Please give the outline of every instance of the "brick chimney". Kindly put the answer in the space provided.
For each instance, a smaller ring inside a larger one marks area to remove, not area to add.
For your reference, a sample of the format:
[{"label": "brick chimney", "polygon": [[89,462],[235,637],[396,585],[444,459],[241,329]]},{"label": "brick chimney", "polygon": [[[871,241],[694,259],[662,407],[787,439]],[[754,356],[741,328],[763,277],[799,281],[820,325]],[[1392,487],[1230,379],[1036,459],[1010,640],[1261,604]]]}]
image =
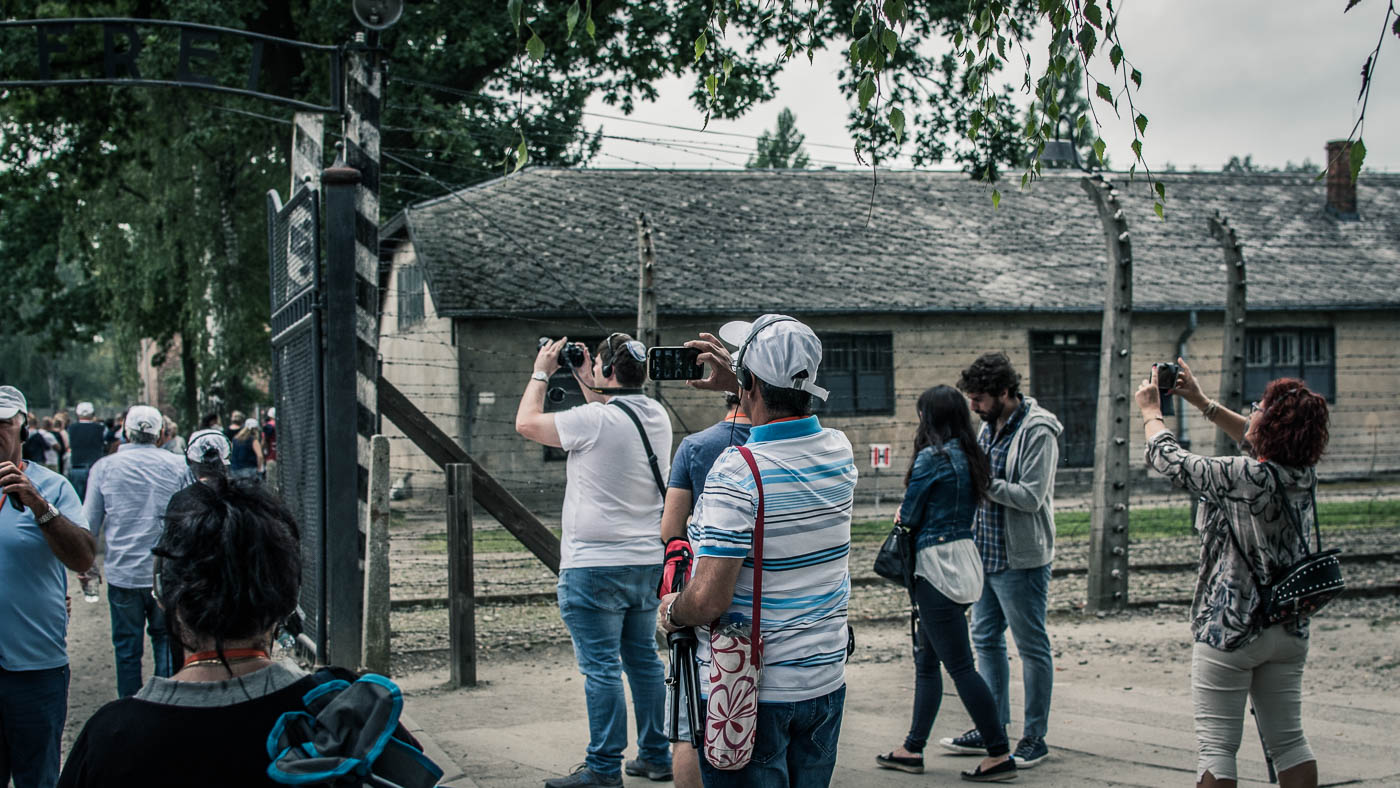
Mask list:
[{"label": "brick chimney", "polygon": [[1327,193],[1326,212],[1337,219],[1354,221],[1360,218],[1357,210],[1356,185],[1351,179],[1350,166],[1351,142],[1344,140],[1333,140],[1326,143],[1327,159],[1327,173],[1326,177]]}]

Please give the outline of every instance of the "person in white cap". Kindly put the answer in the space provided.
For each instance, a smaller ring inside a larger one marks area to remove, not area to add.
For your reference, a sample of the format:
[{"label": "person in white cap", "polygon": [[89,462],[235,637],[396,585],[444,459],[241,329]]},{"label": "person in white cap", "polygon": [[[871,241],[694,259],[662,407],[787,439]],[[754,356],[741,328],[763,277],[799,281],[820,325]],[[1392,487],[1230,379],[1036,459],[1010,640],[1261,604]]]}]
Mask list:
[{"label": "person in white cap", "polygon": [[143,628],[150,633],[155,676],[168,677],[171,673],[171,659],[165,617],[151,594],[154,564],[151,550],[163,528],[163,520],[171,496],[188,482],[184,458],[159,449],[157,442],[163,429],[164,417],[153,407],[138,404],[127,411],[123,428],[126,440],[115,453],[96,462],[91,471],[84,511],[94,534],[106,534],[105,563],[119,698],[134,695],[142,685]]},{"label": "person in white cap", "polygon": [[37,463],[22,461],[21,446],[27,427],[27,405],[24,395],[12,386],[0,386],[0,582],[4,585],[0,597],[0,786],[12,783],[18,788],[49,788],[58,780],[62,734],[66,717],[70,671],[66,645],[68,615],[66,611],[67,568],[79,573],[93,565],[96,544],[88,529],[77,494],[67,480]]},{"label": "person in white cap", "polygon": [[241,423],[241,429],[230,437],[232,446],[231,471],[234,478],[259,479],[264,469],[264,462],[261,438],[261,430],[256,418],[248,418]]},{"label": "person in white cap", "polygon": [[[696,554],[692,579],[682,592],[662,597],[658,622],[667,633],[690,627],[697,628],[703,694],[709,696],[710,625],[751,622],[758,614],[763,648],[763,670],[758,692],[756,753],[782,753],[776,758],[756,757],[740,770],[720,770],[702,756],[701,775],[706,787],[759,785],[812,787],[829,785],[834,768],[845,698],[844,664],[851,638],[848,626],[850,523],[857,472],[849,439],[838,430],[823,428],[811,411],[812,398],[825,400],[828,392],[816,383],[823,347],[811,328],[787,315],[768,314],[751,323],[733,322],[721,328],[720,337],[739,348],[731,365],[726,347],[710,334],[688,345],[702,349],[699,360],[710,367],[709,376],[693,385],[716,390],[739,390],[740,406],[753,424],[746,445],[726,449],[712,465],[687,529]],[[754,543],[762,545],[761,599],[754,600]],[[725,716],[725,708],[708,709],[707,720]],[[744,451],[750,452],[761,479],[761,489]],[[760,515],[764,526],[760,539],[754,538]]]},{"label": "person in white cap", "polygon": [[70,462],[69,477],[80,498],[84,498],[90,469],[104,454],[104,425],[94,420],[94,405],[90,402],[84,401],[79,403],[74,410],[79,420],[68,427],[70,450]]}]

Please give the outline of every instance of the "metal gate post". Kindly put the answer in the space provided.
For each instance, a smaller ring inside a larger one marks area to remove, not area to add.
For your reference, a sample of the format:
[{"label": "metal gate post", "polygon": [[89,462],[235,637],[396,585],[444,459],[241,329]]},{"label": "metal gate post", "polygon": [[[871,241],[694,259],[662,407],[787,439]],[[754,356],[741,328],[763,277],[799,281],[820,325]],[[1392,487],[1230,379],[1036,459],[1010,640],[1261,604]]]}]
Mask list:
[{"label": "metal gate post", "polygon": [[328,622],[327,654],[322,657],[323,663],[357,664],[360,657],[363,596],[360,563],[363,554],[357,485],[358,467],[356,336],[356,220],[355,199],[361,173],[340,161],[322,173],[326,203],[325,353],[324,360],[325,437],[326,531],[327,578],[326,611]]}]

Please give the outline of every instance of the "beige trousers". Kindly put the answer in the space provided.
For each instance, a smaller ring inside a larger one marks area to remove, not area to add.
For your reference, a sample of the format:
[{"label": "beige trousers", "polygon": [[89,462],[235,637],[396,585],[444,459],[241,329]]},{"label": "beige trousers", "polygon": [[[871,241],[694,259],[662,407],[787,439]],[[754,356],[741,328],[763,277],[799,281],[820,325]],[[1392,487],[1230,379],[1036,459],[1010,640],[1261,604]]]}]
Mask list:
[{"label": "beige trousers", "polygon": [[1278,772],[1315,759],[1301,727],[1301,686],[1309,641],[1290,634],[1278,625],[1265,629],[1257,639],[1242,648],[1232,651],[1223,651],[1195,642],[1192,658],[1192,689],[1198,750],[1197,782],[1207,769],[1218,779],[1237,779],[1236,754],[1240,745],[1247,700],[1252,698],[1257,715],[1257,724]]}]

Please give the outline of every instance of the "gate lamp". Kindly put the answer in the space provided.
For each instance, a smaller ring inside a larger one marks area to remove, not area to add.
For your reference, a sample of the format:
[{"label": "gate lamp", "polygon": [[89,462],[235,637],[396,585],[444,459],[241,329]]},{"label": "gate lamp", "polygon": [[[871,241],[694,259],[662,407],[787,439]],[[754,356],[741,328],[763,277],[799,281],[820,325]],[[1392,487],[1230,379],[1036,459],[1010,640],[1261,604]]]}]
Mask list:
[{"label": "gate lamp", "polygon": [[352,9],[355,16],[362,26],[370,30],[377,31],[385,30],[397,22],[401,16],[403,9],[403,0],[352,0]]}]

